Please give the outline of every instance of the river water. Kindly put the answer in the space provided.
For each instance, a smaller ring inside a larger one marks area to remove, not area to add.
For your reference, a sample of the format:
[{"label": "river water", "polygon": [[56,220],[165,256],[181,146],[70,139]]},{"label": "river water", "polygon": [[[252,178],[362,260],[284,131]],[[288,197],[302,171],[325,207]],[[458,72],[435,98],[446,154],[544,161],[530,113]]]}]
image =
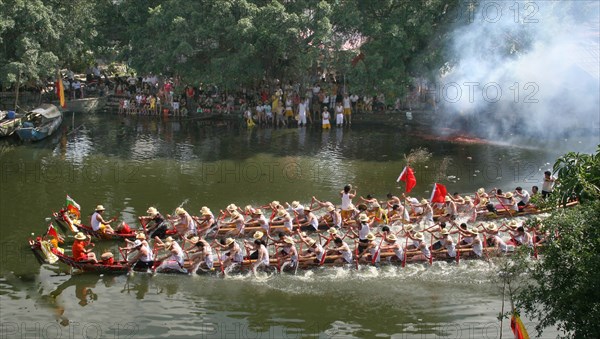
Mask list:
[{"label": "river water", "polygon": [[[0,338],[28,337],[95,338],[187,337],[224,338],[379,337],[409,338],[460,337],[464,338],[499,337],[500,327],[496,317],[501,308],[500,288],[489,279],[494,269],[484,261],[461,262],[459,266],[437,261],[431,266],[420,264],[385,268],[363,267],[359,269],[326,268],[289,275],[246,274],[228,277],[155,275],[103,276],[92,274],[71,274],[65,266],[38,265],[25,242],[32,232],[41,233],[51,212],[62,208],[67,193],[82,206],[82,215],[89,216],[95,206],[103,203],[109,216],[116,215],[131,224],[151,205],[169,214],[180,204],[195,214],[204,204],[216,212],[229,204],[262,204],[272,200],[289,201],[298,200],[310,205],[311,196],[338,202],[337,192],[347,183],[352,183],[363,196],[370,193],[383,199],[387,192],[401,193],[395,180],[405,164],[403,155],[418,147],[426,147],[434,156],[426,162],[414,164],[418,183],[413,194],[428,197],[434,180],[446,184],[449,191],[472,192],[479,187],[512,189],[519,185],[527,189],[540,182],[543,173],[558,156],[569,150],[592,151],[596,145],[588,140],[561,140],[550,144],[527,141],[515,146],[499,143],[457,143],[419,138],[412,131],[427,125],[425,116],[393,126],[386,124],[357,124],[350,129],[248,129],[232,124],[210,124],[195,118],[161,121],[154,118],[94,114],[68,116],[61,132],[40,143],[22,145],[11,140],[1,142],[0,256]],[[98,243],[95,249],[116,248],[117,243]],[[511,331],[505,322],[504,335]]]}]

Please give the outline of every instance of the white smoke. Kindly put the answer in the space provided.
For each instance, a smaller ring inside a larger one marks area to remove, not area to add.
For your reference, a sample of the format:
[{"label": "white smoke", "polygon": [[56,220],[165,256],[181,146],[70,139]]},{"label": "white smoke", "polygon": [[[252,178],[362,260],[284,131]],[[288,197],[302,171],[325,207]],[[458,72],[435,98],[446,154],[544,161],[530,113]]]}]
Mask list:
[{"label": "white smoke", "polygon": [[436,90],[443,118],[438,119],[443,125],[469,131],[491,138],[504,138],[526,134],[532,137],[552,137],[578,134],[597,135],[600,127],[600,80],[599,41],[600,1],[480,1],[475,7],[469,2],[463,3],[456,18],[458,28],[452,33],[449,54],[454,58],[441,73],[439,84]]}]

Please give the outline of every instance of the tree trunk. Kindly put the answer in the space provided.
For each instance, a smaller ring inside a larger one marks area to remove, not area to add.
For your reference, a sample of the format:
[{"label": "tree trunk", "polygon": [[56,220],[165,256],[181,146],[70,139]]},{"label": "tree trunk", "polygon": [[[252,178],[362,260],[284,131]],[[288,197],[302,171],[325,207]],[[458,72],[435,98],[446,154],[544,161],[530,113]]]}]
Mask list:
[{"label": "tree trunk", "polygon": [[17,110],[19,97],[19,93],[21,74],[20,69],[19,72],[17,79],[15,91],[15,102],[14,107],[15,113]]}]

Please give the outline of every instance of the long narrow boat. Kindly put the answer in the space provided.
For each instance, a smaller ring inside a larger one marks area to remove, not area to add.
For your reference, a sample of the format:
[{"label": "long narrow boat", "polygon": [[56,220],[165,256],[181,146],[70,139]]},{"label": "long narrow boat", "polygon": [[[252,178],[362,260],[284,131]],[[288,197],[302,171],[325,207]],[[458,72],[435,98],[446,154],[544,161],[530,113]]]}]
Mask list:
[{"label": "long narrow boat", "polygon": [[[399,265],[403,267],[406,264],[430,264],[434,261],[455,262],[458,264],[459,260],[486,260],[490,256],[498,255],[497,248],[487,247],[482,250],[486,253],[481,257],[475,256],[471,248],[463,249],[457,249],[458,255],[454,258],[449,258],[445,251],[435,252],[431,260],[425,259],[420,253],[404,257],[404,260],[390,260],[396,254],[385,252],[380,253],[381,262],[376,264],[369,261],[360,265],[374,266],[387,265]],[[101,274],[125,274],[130,271],[130,267],[126,265],[126,261],[122,260],[116,261],[110,265],[99,263],[78,262],[73,258],[53,248],[52,247],[50,256],[55,256],[57,261],[61,262],[75,269],[85,272],[93,272]],[[337,255],[327,255],[321,262],[317,262],[313,259],[300,259],[297,269],[304,270],[308,270],[323,267],[341,267],[333,262],[342,256]],[[31,249],[41,263],[48,257],[48,254],[44,254],[42,250],[43,245],[41,238],[28,240]],[[285,269],[283,262],[276,258],[270,258],[270,266],[268,270],[277,272],[290,271],[295,271],[297,268],[291,268]],[[232,267],[234,271],[242,272],[251,270],[252,264],[257,260],[244,259],[242,263],[236,264]],[[220,262],[215,260],[213,270],[199,269],[196,273],[200,274],[205,273],[217,273],[222,272]],[[191,261],[186,259],[184,265],[185,270],[189,270],[193,267]],[[359,267],[358,261],[356,263],[341,265],[344,267]],[[162,273],[184,273],[179,271],[163,271]],[[161,263],[155,262],[154,269]],[[506,254],[510,256],[510,252]]]},{"label": "long narrow boat", "polygon": [[58,129],[62,122],[63,118],[62,114],[56,106],[51,104],[42,104],[41,106],[29,112],[23,117],[21,126],[15,131],[21,140],[28,141],[39,141],[51,135]]}]

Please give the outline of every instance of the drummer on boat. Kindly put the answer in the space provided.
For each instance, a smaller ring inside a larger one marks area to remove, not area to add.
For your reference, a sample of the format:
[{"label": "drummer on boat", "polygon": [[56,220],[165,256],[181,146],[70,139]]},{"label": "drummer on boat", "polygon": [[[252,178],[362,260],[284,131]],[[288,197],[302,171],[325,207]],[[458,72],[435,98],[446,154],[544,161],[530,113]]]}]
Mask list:
[{"label": "drummer on boat", "polygon": [[116,217],[108,220],[104,220],[102,215],[106,209],[102,205],[98,205],[95,210],[91,217],[91,224],[92,230],[101,232],[107,234],[112,234],[115,232],[110,225],[110,223],[116,220]]},{"label": "drummer on boat", "polygon": [[91,245],[93,248],[94,244],[91,241],[91,236],[89,235],[86,237],[82,232],[78,232],[74,237],[75,240],[72,246],[72,255],[74,259],[78,262],[88,262],[94,264],[98,262],[95,253],[90,249],[85,248]]}]

